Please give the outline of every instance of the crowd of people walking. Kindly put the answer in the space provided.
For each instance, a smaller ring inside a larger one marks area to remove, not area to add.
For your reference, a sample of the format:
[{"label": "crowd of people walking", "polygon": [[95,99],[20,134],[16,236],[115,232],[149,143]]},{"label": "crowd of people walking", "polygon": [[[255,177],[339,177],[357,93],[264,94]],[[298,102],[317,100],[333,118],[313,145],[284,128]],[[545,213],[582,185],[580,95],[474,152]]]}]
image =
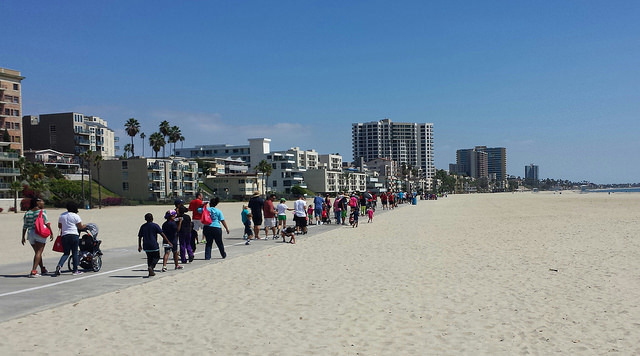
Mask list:
[{"label": "crowd of people walking", "polygon": [[[307,234],[309,225],[349,225],[354,228],[358,227],[360,216],[367,217],[367,223],[372,223],[379,199],[383,210],[396,208],[398,204],[410,202],[416,195],[402,192],[377,194],[368,192],[358,193],[339,193],[333,198],[328,194],[322,195],[318,193],[308,205],[304,196],[300,195],[293,203],[293,207],[288,207],[286,198],[277,199],[276,194],[268,194],[264,200],[257,190],[240,212],[243,225],[243,237],[247,246],[254,240],[282,239],[282,242],[294,244],[296,235]],[[180,198],[174,202],[175,208],[166,211],[162,225],[155,224],[153,214],[147,213],[144,217],[145,222],[140,227],[138,233],[138,251],[147,253],[148,277],[154,276],[156,266],[160,261],[162,252],[162,272],[166,272],[170,256],[176,270],[183,269],[184,264],[192,263],[198,244],[204,243],[204,260],[211,260],[214,242],[223,260],[226,256],[223,238],[223,228],[227,235],[231,233],[223,214],[217,207],[220,198],[216,197],[204,202],[202,194],[198,193],[189,203],[188,208]],[[53,233],[42,199],[34,198],[23,219],[22,244],[29,242],[34,251],[33,265],[29,277],[35,277],[48,272],[42,261],[42,253],[48,238],[53,242]],[[64,263],[71,257],[70,267],[73,275],[81,274],[78,268],[78,249],[80,232],[88,230],[78,214],[78,206],[70,201],[67,205],[67,211],[59,216],[58,225],[63,253],[55,269],[55,276],[60,275]],[[287,215],[292,212],[293,225],[288,225]],[[158,242],[158,236],[162,237],[162,250]],[[38,224],[43,225],[41,229],[36,228]],[[197,240],[200,233],[202,241]],[[37,271],[39,266],[41,274]]]}]

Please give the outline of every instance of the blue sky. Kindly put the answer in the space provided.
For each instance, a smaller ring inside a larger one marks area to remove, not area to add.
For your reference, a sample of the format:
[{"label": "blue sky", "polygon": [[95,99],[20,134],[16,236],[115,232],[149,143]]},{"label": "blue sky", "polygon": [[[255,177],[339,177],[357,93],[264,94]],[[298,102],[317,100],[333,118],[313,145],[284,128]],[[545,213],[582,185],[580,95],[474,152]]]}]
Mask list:
[{"label": "blue sky", "polygon": [[[434,124],[436,168],[445,169],[455,161],[455,150],[482,145],[507,148],[507,173],[523,177],[525,164],[539,164],[541,177],[609,183],[640,182],[640,118],[640,1],[267,1],[4,1],[3,6],[3,30],[0,66],[23,72],[23,113],[31,115],[73,111],[105,118],[120,138],[120,147],[130,140],[122,128],[129,116],[138,119],[148,137],[164,119],[181,128],[187,146],[218,143],[245,144],[248,137],[272,137],[272,149],[314,148],[321,153],[339,153],[351,161],[351,123],[375,121],[386,117],[398,122],[428,122]],[[136,138],[136,153],[140,153],[141,140]],[[148,145],[144,154],[152,156]]]}]

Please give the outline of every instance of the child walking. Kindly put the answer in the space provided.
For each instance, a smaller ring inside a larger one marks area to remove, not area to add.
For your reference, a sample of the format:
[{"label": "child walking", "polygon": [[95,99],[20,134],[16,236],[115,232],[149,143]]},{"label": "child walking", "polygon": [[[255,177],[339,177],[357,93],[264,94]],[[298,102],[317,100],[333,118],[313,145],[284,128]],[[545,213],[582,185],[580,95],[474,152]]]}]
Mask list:
[{"label": "child walking", "polygon": [[371,223],[373,219],[373,217],[374,211],[372,207],[369,207],[367,210],[368,219],[368,223]]},{"label": "child walking", "polygon": [[148,277],[156,276],[155,275],[154,269],[160,259],[159,246],[157,240],[157,235],[160,234],[163,238],[165,244],[171,245],[171,243],[158,224],[153,223],[153,216],[150,212],[144,215],[146,223],[140,226],[138,235],[139,245],[138,250],[140,253],[143,249],[147,255],[148,273]]},{"label": "child walking", "polygon": [[247,218],[248,219],[244,220],[244,236],[245,234],[247,240],[244,245],[250,245],[250,240],[253,239],[254,234],[253,230],[252,219],[252,215],[253,214],[249,213],[247,214]]},{"label": "child walking", "polygon": [[170,210],[165,213],[165,217],[166,221],[162,226],[162,230],[167,237],[170,243],[164,245],[164,252],[162,272],[167,272],[167,264],[170,253],[173,253],[173,257],[176,271],[183,268],[178,262],[179,255],[178,250],[178,241],[177,237],[178,227],[174,220],[177,214],[176,214],[175,210]]}]

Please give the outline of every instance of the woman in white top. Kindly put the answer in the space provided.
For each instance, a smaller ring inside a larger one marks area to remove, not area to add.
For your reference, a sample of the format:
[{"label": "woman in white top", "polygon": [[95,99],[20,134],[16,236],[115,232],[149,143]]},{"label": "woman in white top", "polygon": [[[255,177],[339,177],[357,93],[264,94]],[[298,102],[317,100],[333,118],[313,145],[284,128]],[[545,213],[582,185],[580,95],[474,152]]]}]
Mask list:
[{"label": "woman in white top", "polygon": [[79,231],[84,230],[87,226],[82,224],[81,219],[78,214],[78,209],[77,204],[71,201],[66,204],[67,212],[64,213],[59,217],[58,226],[61,231],[61,238],[64,251],[60,259],[55,272],[56,276],[60,275],[60,270],[68,258],[70,253],[73,253],[73,275],[77,275],[83,273],[78,271],[78,258],[79,236]]}]

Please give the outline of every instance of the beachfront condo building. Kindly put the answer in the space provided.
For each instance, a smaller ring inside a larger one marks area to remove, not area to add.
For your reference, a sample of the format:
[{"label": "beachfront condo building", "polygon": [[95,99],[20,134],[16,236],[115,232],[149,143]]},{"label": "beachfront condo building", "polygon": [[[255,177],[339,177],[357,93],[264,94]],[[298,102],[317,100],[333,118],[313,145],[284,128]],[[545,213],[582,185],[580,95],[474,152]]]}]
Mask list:
[{"label": "beachfront condo building", "polygon": [[6,142],[0,141],[0,199],[14,198],[15,193],[11,191],[11,184],[17,180],[20,174],[20,170],[18,166],[19,155],[15,150],[11,148],[11,142]]},{"label": "beachfront condo building", "polygon": [[19,71],[4,68],[0,68],[0,142],[8,142],[11,144],[6,147],[7,151],[12,150],[21,154],[23,149],[23,139],[21,118],[22,108],[21,82],[24,78]]},{"label": "beachfront condo building", "polygon": [[92,166],[91,171],[94,180],[99,182],[108,189],[120,196],[130,199],[144,201],[159,201],[170,200],[177,197],[184,198],[193,197],[198,190],[198,163],[182,158],[154,158],[134,157],[136,158],[104,160],[100,164],[100,173],[97,167]]},{"label": "beachfront condo building", "polygon": [[403,163],[419,169],[420,176],[427,181],[429,188],[435,175],[435,171],[433,147],[433,123],[402,123],[392,122],[391,119],[386,118],[382,120],[364,123],[352,123],[352,132],[353,158],[355,163],[362,160],[366,162],[379,158],[384,158],[396,161],[399,167]]},{"label": "beachfront condo building", "polygon": [[24,138],[24,150],[40,150],[51,149],[63,153],[69,153],[77,156],[90,150],[108,159],[115,157],[115,139],[114,131],[108,127],[107,121],[96,116],[87,116],[81,113],[70,112],[66,113],[42,114],[38,116],[23,116],[22,123]]},{"label": "beachfront condo building", "polygon": [[485,177],[496,182],[505,182],[507,178],[506,169],[506,148],[503,147],[489,148],[485,146],[477,146],[472,149],[461,149],[456,151],[456,165],[450,165],[450,173],[462,174],[476,179]]},{"label": "beachfront condo building", "polygon": [[531,164],[526,166],[525,167],[525,176],[524,174],[526,184],[533,185],[537,184],[539,180],[539,173],[538,175],[539,168],[537,165]]}]

